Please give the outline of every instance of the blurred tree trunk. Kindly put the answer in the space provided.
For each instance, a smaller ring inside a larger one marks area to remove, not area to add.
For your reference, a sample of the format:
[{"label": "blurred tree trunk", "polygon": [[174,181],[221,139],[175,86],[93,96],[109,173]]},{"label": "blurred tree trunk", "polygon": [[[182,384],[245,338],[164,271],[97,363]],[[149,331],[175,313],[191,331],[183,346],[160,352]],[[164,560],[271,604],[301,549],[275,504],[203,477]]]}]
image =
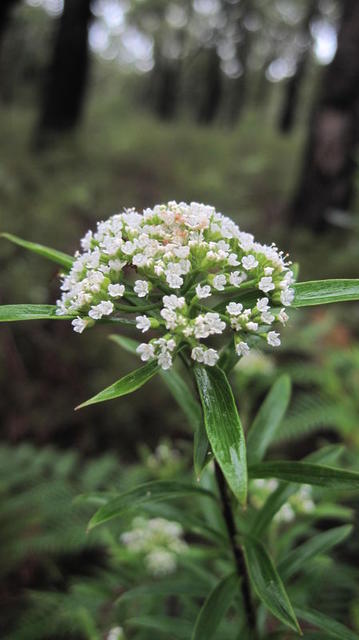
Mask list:
[{"label": "blurred tree trunk", "polygon": [[310,26],[312,21],[318,13],[318,0],[311,0],[309,7],[298,34],[299,37],[302,41],[302,46],[297,59],[296,70],[294,74],[286,83],[283,103],[279,119],[279,128],[282,133],[288,133],[293,129],[298,103],[300,91],[305,77],[310,55],[312,43],[312,38],[310,32]]},{"label": "blurred tree trunk", "polygon": [[178,61],[173,61],[163,58],[157,62],[155,72],[155,95],[154,99],[155,105],[155,112],[160,119],[165,120],[171,120],[175,117],[177,109],[177,103],[178,89],[180,70]]},{"label": "blurred tree trunk", "polygon": [[356,166],[355,155],[358,142],[359,89],[359,0],[343,0],[343,11],[338,36],[338,45],[336,55],[324,74],[320,95],[312,115],[309,136],[305,152],[303,165],[298,187],[291,208],[291,224],[296,225],[305,225],[318,232],[324,229],[327,223],[326,215],[332,210],[348,210],[352,199],[354,178]]},{"label": "blurred tree trunk", "polygon": [[81,116],[88,75],[89,63],[88,30],[91,18],[91,0],[65,0],[63,12],[59,21],[52,57],[45,82],[43,101],[38,130],[40,140],[49,133],[58,133],[70,130],[76,126]]},{"label": "blurred tree trunk", "polygon": [[18,4],[19,0],[0,0],[0,47],[11,18],[11,14],[16,4]]},{"label": "blurred tree trunk", "polygon": [[250,0],[245,0],[233,2],[232,0],[226,0],[224,5],[227,5],[227,13],[229,20],[235,24],[237,33],[236,42],[237,40],[236,51],[236,59],[239,66],[239,74],[233,83],[232,90],[232,94],[230,103],[228,116],[230,124],[234,125],[239,121],[247,96],[247,66],[250,49],[250,34],[245,25],[245,21],[249,14],[251,9],[251,4]]},{"label": "blurred tree trunk", "polygon": [[205,124],[210,124],[216,117],[220,105],[222,92],[222,74],[220,66],[220,62],[216,47],[214,46],[209,49],[207,56],[207,60],[206,71],[203,84],[204,84],[204,90],[199,107],[198,116],[198,122]]}]

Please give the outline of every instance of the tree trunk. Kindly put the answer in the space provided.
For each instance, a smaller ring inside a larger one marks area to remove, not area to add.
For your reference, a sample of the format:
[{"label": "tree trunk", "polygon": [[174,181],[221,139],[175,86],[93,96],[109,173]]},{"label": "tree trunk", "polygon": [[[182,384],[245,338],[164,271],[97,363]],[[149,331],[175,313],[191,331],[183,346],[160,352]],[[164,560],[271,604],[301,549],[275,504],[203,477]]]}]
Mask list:
[{"label": "tree trunk", "polygon": [[5,34],[10,21],[11,14],[15,6],[20,0],[1,0],[0,5],[0,46],[1,46],[3,38]]},{"label": "tree trunk", "polygon": [[300,30],[300,35],[304,43],[297,59],[296,71],[292,77],[287,82],[285,86],[285,93],[282,108],[279,119],[279,128],[282,133],[288,133],[293,129],[298,103],[300,92],[305,76],[312,44],[312,40],[310,32],[310,26],[312,21],[318,12],[318,0],[313,0],[310,4],[306,15]]},{"label": "tree trunk", "polygon": [[171,120],[175,117],[177,109],[177,102],[179,78],[180,71],[179,66],[179,60],[172,61],[162,58],[155,72],[156,73],[157,83],[155,99],[155,111],[159,118],[167,121]]},{"label": "tree trunk", "polygon": [[344,0],[342,18],[338,36],[338,47],[334,59],[325,72],[320,97],[311,117],[310,130],[299,185],[291,207],[291,224],[296,225],[305,225],[318,232],[326,228],[328,212],[335,210],[347,210],[352,200],[356,165],[355,156],[358,138],[359,91],[359,0]]},{"label": "tree trunk", "polygon": [[222,76],[218,54],[215,45],[208,52],[207,66],[204,81],[204,91],[198,113],[198,122],[208,125],[214,120],[218,112],[221,100],[222,88]]},{"label": "tree trunk", "polygon": [[91,0],[65,0],[63,12],[59,22],[54,47],[52,59],[48,70],[39,125],[40,138],[49,133],[58,133],[70,130],[76,126],[81,116],[88,74],[89,64],[88,29],[91,18]]},{"label": "tree trunk", "polygon": [[239,3],[226,0],[225,4],[227,8],[227,15],[230,21],[236,25],[237,36],[236,55],[237,61],[241,68],[241,72],[238,78],[233,81],[229,109],[228,118],[230,125],[235,125],[239,121],[247,96],[247,90],[248,60],[250,49],[250,34],[245,25],[245,20],[251,9],[251,3],[247,0],[243,0]]}]

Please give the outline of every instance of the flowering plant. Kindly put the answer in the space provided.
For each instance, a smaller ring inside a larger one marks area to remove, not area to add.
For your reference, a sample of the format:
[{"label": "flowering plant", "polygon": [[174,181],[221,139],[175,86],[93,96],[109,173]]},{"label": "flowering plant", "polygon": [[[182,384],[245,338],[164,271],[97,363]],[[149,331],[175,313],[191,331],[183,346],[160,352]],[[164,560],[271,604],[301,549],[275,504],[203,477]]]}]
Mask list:
[{"label": "flowering plant", "polygon": [[[286,627],[301,634],[298,618],[308,622],[334,637],[349,637],[348,630],[320,614],[292,605],[282,579],[261,540],[265,524],[278,516],[283,505],[289,504],[294,514],[296,486],[315,486],[359,490],[359,474],[327,465],[333,458],[325,451],[319,451],[304,461],[263,460],[289,403],[290,382],[287,376],[280,377],[275,383],[245,435],[227,376],[241,357],[253,347],[281,345],[278,327],[288,321],[287,308],[359,299],[359,280],[331,280],[296,283],[296,269],[276,247],[259,244],[251,234],[242,232],[233,221],[205,205],[170,202],[139,213],[132,209],[99,223],[95,233],[89,231],[81,241],[81,250],[74,257],[3,233],[5,238],[62,265],[62,294],[56,305],[7,305],[0,307],[0,321],[45,319],[70,321],[78,334],[98,323],[124,324],[149,337],[148,341],[139,343],[120,334],[111,337],[116,343],[139,356],[145,364],[85,402],[80,407],[113,399],[133,392],[159,373],[192,424],[194,431],[194,467],[197,478],[212,459],[218,488],[204,488],[195,484],[164,480],[149,482],[124,494],[103,496],[100,507],[89,524],[92,528],[147,502],[168,500],[189,495],[207,496],[220,504],[227,532],[227,545],[231,550],[235,572],[223,577],[203,605],[194,626],[192,638],[198,640],[212,638],[232,599],[239,591],[246,620],[243,629],[249,638],[265,637],[258,623],[257,602],[261,602],[280,623],[278,634]],[[258,481],[251,500],[256,502],[255,491],[267,487],[260,481],[271,479],[271,490],[260,505],[255,519],[247,516],[248,479]],[[188,384],[173,366],[177,357],[192,378],[198,393],[198,401]],[[123,543],[131,546],[135,533],[124,533]],[[308,506],[311,499],[306,488],[299,500]],[[146,543],[140,552],[152,553]],[[169,552],[155,547],[156,554]],[[148,538],[142,530],[141,542]],[[140,529],[147,527],[141,520]]]}]

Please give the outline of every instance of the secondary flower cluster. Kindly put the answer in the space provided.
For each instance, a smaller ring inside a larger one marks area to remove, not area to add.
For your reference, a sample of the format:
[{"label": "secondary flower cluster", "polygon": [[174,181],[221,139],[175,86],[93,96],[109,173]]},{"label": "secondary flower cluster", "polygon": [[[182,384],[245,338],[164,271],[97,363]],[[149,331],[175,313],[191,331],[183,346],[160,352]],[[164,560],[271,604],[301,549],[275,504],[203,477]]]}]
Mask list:
[{"label": "secondary flower cluster", "polygon": [[133,520],[131,530],[121,535],[121,542],[133,553],[144,556],[145,564],[148,571],[155,576],[159,576],[173,573],[177,567],[177,556],[182,553],[187,549],[187,544],[182,540],[183,530],[180,524],[176,522],[169,521],[163,518],[155,518],[147,520],[141,517],[138,517]]},{"label": "secondary flower cluster", "polygon": [[160,334],[137,348],[142,361],[156,359],[163,369],[170,368],[176,351],[186,344],[194,360],[209,366],[215,365],[219,357],[218,350],[207,343],[213,337],[232,332],[237,356],[246,355],[253,336],[259,336],[275,347],[280,344],[279,332],[275,330],[278,323],[284,324],[288,318],[284,308],[291,305],[294,293],[291,287],[294,280],[290,265],[274,245],[269,246],[258,243],[251,234],[242,232],[232,220],[217,212],[213,207],[195,203],[190,204],[171,202],[144,210],[142,215],[131,208],[98,224],[96,233],[89,231],[81,241],[82,251],[76,253],[71,272],[63,277],[62,288],[63,294],[57,305],[57,314],[74,316],[72,323],[75,331],[80,332],[100,319],[113,319],[124,313],[134,313],[136,327],[142,334],[152,329]]},{"label": "secondary flower cluster", "polygon": [[[300,485],[297,491],[287,499],[289,500],[283,504],[276,514],[274,520],[279,523],[287,523],[293,521],[297,515],[311,514],[315,509],[315,505],[312,494],[312,487],[309,485]],[[267,499],[279,486],[277,480],[273,479],[266,480],[264,479],[257,479],[252,481],[251,503],[258,509],[261,509]]]}]

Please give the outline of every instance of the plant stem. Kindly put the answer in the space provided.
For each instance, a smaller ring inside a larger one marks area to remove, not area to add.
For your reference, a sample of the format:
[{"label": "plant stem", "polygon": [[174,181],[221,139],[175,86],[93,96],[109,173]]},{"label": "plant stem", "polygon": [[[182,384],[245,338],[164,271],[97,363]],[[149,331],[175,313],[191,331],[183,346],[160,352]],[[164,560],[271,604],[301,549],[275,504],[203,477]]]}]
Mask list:
[{"label": "plant stem", "polygon": [[256,621],[255,612],[251,596],[249,578],[243,552],[236,539],[237,533],[233,514],[227,490],[226,480],[219,465],[215,461],[215,472],[221,500],[223,514],[235,562],[237,573],[241,581],[241,588],[245,613],[247,618],[248,626],[252,634],[250,640],[256,640]]}]

